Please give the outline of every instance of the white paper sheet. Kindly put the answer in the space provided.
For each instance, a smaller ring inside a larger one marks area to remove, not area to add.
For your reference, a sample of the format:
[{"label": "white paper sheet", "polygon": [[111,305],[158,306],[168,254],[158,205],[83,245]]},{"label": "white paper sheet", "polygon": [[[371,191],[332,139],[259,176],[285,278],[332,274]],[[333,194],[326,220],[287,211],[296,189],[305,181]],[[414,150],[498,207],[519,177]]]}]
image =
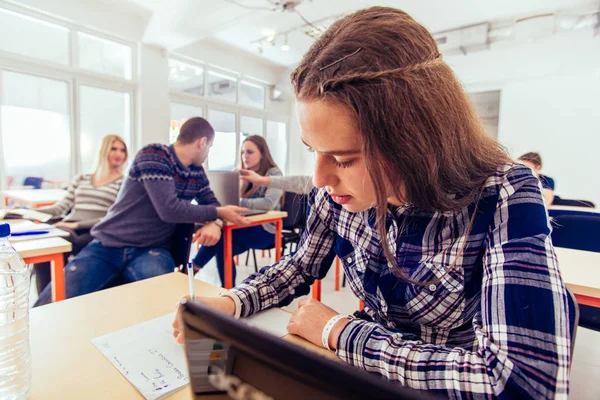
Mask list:
[{"label": "white paper sheet", "polygon": [[[182,388],[189,383],[187,363],[183,346],[176,343],[172,335],[172,324],[174,313],[173,313],[92,339],[92,342],[98,349],[129,381],[146,399],[153,400],[161,399]],[[287,327],[291,314],[280,309],[270,309],[241,320],[251,326],[279,337],[287,335]]]},{"label": "white paper sheet", "polygon": [[129,381],[145,398],[150,400],[161,399],[184,387],[189,383],[187,363],[183,345],[177,344],[172,335],[172,324],[174,313],[151,320],[93,339],[92,342],[98,349]]},{"label": "white paper sheet", "polygon": [[288,334],[287,326],[291,317],[291,314],[278,308],[266,310],[240,320],[251,326],[274,335],[278,337],[282,337]]}]

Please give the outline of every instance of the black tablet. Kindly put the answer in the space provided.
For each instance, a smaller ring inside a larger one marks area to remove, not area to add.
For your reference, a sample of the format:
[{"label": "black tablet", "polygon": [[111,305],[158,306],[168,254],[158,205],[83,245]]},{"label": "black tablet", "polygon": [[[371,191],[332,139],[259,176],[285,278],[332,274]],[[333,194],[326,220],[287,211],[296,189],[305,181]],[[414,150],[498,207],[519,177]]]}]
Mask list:
[{"label": "black tablet", "polygon": [[251,327],[232,317],[194,301],[183,301],[183,325],[190,380],[194,393],[214,393],[219,390],[207,383],[207,376],[217,370],[229,377],[233,376],[261,392],[275,399],[431,399],[432,397],[423,392],[410,389],[342,362],[324,357],[275,336]]}]

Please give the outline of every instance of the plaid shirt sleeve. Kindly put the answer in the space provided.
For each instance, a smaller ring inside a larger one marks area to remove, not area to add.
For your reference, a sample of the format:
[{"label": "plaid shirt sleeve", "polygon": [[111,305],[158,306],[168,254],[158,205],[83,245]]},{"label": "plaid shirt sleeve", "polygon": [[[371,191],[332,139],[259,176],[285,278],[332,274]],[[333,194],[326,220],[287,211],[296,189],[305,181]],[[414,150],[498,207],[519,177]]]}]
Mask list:
[{"label": "plaid shirt sleeve", "polygon": [[271,267],[251,275],[243,282],[227,292],[228,296],[232,297],[236,305],[236,316],[245,317],[268,308],[288,305],[295,298],[309,293],[310,287],[316,279],[323,279],[334,261],[335,253],[333,247],[335,239],[335,233],[331,228],[335,222],[333,217],[329,210],[329,203],[322,198],[326,195],[315,189],[308,198],[308,208],[307,225],[297,250],[294,254],[284,257]]},{"label": "plaid shirt sleeve", "polygon": [[571,328],[573,324],[574,306],[562,281],[549,235],[550,228],[538,181],[529,173],[502,186],[492,225],[489,230],[483,265],[483,276],[481,292],[481,310],[476,313],[472,323],[477,343],[473,350],[434,345],[423,342],[418,337],[371,322],[352,320],[344,328],[338,340],[337,355],[346,362],[416,389],[426,390],[450,398],[567,398],[571,347]]}]

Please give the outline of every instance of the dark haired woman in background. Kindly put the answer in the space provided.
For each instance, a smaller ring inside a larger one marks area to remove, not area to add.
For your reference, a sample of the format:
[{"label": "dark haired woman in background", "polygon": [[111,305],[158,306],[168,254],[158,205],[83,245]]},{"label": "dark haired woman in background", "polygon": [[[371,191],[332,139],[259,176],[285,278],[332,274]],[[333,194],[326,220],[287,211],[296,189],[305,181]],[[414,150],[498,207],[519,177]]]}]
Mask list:
[{"label": "dark haired woman in background", "polygon": [[[242,146],[239,169],[250,170],[262,176],[282,176],[281,172],[275,163],[272,157],[265,139],[257,135],[250,135],[243,141]],[[275,224],[265,224],[263,225],[233,230],[232,237],[232,244],[233,256],[243,253],[251,248],[259,249],[275,244]],[[240,206],[245,208],[261,210],[279,210],[283,191],[279,189],[260,187],[244,181],[240,181]],[[194,269],[200,269],[210,260],[216,256],[217,266],[222,286],[224,286],[224,269],[223,236],[215,246],[202,246],[193,260]],[[236,276],[236,268],[234,267],[232,273],[234,285]]]}]

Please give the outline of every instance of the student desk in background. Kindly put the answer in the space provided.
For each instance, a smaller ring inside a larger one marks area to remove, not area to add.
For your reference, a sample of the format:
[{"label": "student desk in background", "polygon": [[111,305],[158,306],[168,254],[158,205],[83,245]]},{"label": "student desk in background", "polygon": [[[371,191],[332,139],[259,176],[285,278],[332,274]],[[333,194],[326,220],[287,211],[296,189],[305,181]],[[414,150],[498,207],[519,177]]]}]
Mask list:
[{"label": "student desk in background", "polygon": [[554,211],[565,211],[575,213],[582,213],[595,214],[600,215],[600,211],[596,208],[587,207],[571,206],[555,206],[553,205],[548,209],[551,214],[553,210]]},{"label": "student desk in background", "polygon": [[[179,273],[172,273],[70,299],[30,310],[30,336],[32,356],[32,399],[140,399],[141,395],[90,341],[94,338],[173,312],[179,299],[189,292],[187,275]],[[196,296],[217,296],[224,289],[195,279]],[[318,347],[298,337],[287,335],[285,339],[330,357],[336,357],[333,353]],[[195,398],[188,386],[168,397],[168,399],[190,399]],[[228,399],[225,395],[196,397],[203,400]]]},{"label": "student desk in background", "polygon": [[283,218],[287,217],[287,212],[281,211],[270,211],[263,214],[247,217],[252,222],[248,225],[237,225],[227,222],[223,226],[224,252],[224,287],[229,289],[233,287],[233,269],[232,260],[233,256],[232,251],[232,231],[235,229],[239,229],[271,223],[275,223],[276,227],[275,240],[275,261],[279,260],[281,256],[282,240],[282,234]]},{"label": "student desk in background", "polygon": [[5,190],[1,193],[4,199],[4,206],[8,206],[9,200],[34,208],[38,208],[51,205],[61,200],[66,196],[67,192],[66,190],[56,189],[29,189],[27,190]]},{"label": "student desk in background", "polygon": [[65,298],[64,265],[63,253],[72,251],[72,244],[66,240],[60,237],[49,237],[45,238],[11,242],[11,244],[27,264],[32,264],[46,262],[51,262],[51,271],[52,301],[54,302],[66,299]]},{"label": "student desk in background", "polygon": [[558,259],[560,272],[564,282],[575,295],[579,304],[583,304],[596,307],[600,307],[600,253],[565,248],[555,247],[555,251]]}]

